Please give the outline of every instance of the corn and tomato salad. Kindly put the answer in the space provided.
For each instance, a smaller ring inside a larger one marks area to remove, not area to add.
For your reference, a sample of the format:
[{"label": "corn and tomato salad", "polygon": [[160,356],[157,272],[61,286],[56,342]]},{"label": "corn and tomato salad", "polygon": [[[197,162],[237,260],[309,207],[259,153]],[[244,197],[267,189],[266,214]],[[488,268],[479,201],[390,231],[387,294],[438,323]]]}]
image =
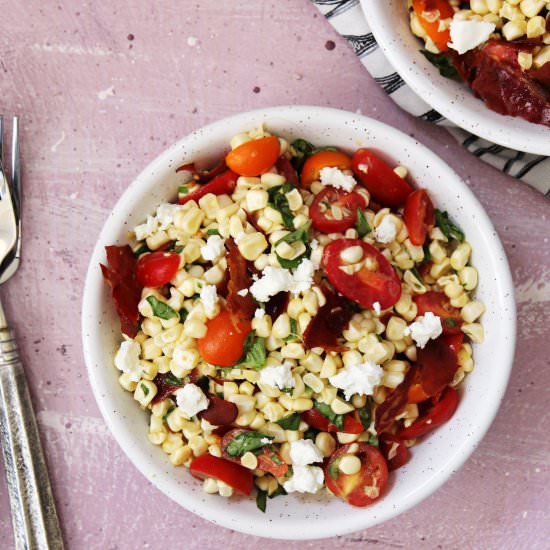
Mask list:
[{"label": "corn and tomato salad", "polygon": [[101,266],[120,319],[123,338],[114,360],[121,384],[149,414],[148,439],[163,450],[173,465],[188,467],[207,493],[256,495],[257,506],[265,512],[267,499],[292,492],[311,493],[326,490],[355,506],[367,506],[384,495],[389,473],[409,461],[411,446],[452,417],[459,402],[458,386],[474,366],[472,343],[483,342],[483,304],[474,298],[479,273],[470,263],[471,247],[459,226],[446,213],[435,208],[426,189],[412,187],[405,166],[392,167],[373,150],[343,151],[333,147],[317,148],[301,138],[291,143],[261,127],[232,137],[229,151],[215,168],[200,171],[193,163],[179,167],[182,179],[173,204],[163,204],[131,233],[132,245],[106,247],[107,264]]}]

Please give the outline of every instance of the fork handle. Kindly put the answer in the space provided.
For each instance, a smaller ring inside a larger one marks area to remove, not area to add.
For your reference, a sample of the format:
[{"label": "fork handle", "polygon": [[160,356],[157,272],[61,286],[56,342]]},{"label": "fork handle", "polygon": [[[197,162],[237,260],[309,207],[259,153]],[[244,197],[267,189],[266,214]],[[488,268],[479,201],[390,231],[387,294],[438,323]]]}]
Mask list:
[{"label": "fork handle", "polygon": [[33,550],[37,549],[62,550],[64,546],[48,474],[26,378],[12,331],[7,327],[1,327],[0,332],[0,440],[2,445],[12,516],[16,550]]}]

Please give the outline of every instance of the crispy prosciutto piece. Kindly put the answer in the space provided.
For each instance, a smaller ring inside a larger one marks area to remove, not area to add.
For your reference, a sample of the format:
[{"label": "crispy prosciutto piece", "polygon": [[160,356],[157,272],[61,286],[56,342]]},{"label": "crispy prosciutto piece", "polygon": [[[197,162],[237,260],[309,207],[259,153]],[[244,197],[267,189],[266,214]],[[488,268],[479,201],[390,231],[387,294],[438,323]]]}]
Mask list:
[{"label": "crispy prosciutto piece", "polygon": [[223,426],[232,424],[238,416],[238,408],[234,403],[227,401],[216,396],[208,395],[209,404],[207,409],[199,414],[203,419],[216,426]]},{"label": "crispy prosciutto piece", "polygon": [[131,338],[136,336],[138,329],[140,315],[138,309],[138,305],[141,298],[141,294],[142,286],[137,282],[136,275],[136,265],[137,261],[129,245],[123,246],[109,246],[105,247],[107,260],[107,265],[100,264],[103,275],[105,279],[112,289],[112,296],[115,307],[120,319],[121,327],[121,331]]},{"label": "crispy prosciutto piece", "polygon": [[534,45],[529,43],[508,43],[496,40],[490,40],[483,48],[471,51],[461,55],[453,55],[453,61],[458,71],[477,96],[481,98],[489,108],[501,114],[520,117],[532,122],[542,124],[550,127],[550,90],[543,86],[545,78],[541,84],[540,77],[536,81],[534,75],[523,71],[518,62],[517,57],[518,51],[532,51]]},{"label": "crispy prosciutto piece", "polygon": [[161,402],[171,395],[173,393],[179,389],[183,387],[183,385],[178,385],[175,381],[175,377],[169,373],[164,374],[160,373],[153,379],[153,381],[157,388],[157,393],[153,399],[151,404],[156,404]]},{"label": "crispy prosciutto piece", "polygon": [[248,270],[247,261],[241,254],[234,240],[231,238],[226,241],[226,245],[228,250],[227,263],[229,276],[229,280],[227,286],[227,307],[230,312],[238,316],[240,320],[251,319],[254,315],[256,305],[249,291],[245,296],[239,295],[239,291],[248,290],[252,284],[252,280]]},{"label": "crispy prosciutto piece", "polygon": [[310,349],[316,347],[320,347],[327,351],[347,351],[346,347],[339,344],[338,339],[348,324],[353,314],[353,311],[348,300],[327,287],[323,289],[326,299],[326,303],[320,308],[315,316],[310,322],[303,334],[303,341],[305,349]]},{"label": "crispy prosciutto piece", "polygon": [[418,349],[416,363],[419,373],[419,381],[425,393],[429,396],[433,396],[440,392],[451,382],[458,367],[457,355],[453,348],[453,343],[448,340],[449,336],[443,336],[434,340],[430,340],[423,349]]},{"label": "crispy prosciutto piece", "polygon": [[199,170],[196,168],[194,163],[191,163],[179,166],[175,171],[177,173],[181,171],[187,171],[191,172],[195,181],[200,182],[206,182],[210,180],[224,172],[227,168],[224,156],[221,161],[211,169],[203,170]]},{"label": "crispy prosciutto piece", "polygon": [[266,304],[266,313],[269,314],[273,322],[283,313],[286,312],[289,301],[290,296],[288,292],[282,291],[271,297]]},{"label": "crispy prosciutto piece", "polygon": [[287,158],[283,157],[279,157],[275,165],[279,173],[285,178],[286,182],[296,186],[298,185],[298,176],[291,162]]}]

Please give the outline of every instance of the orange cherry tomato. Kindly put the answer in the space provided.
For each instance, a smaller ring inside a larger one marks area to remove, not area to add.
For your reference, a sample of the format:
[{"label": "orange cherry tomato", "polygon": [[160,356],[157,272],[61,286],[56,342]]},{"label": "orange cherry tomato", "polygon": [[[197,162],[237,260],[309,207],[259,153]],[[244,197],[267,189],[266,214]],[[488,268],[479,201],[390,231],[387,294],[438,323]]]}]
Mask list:
[{"label": "orange cherry tomato", "polygon": [[321,169],[327,167],[336,167],[342,170],[351,169],[351,159],[345,154],[341,152],[328,150],[324,151],[321,151],[308,157],[303,166],[301,174],[301,183],[303,188],[309,188],[312,182],[319,180]]},{"label": "orange cherry tomato", "polygon": [[280,153],[280,146],[278,138],[274,136],[270,136],[247,142],[237,147],[226,155],[226,162],[231,170],[242,176],[257,176],[269,170],[276,162]]},{"label": "orange cherry tomato", "polygon": [[222,310],[215,318],[208,321],[206,335],[198,340],[198,347],[202,357],[208,363],[224,367],[232,366],[236,364],[242,356],[244,344],[247,336],[251,330],[251,322],[248,320],[241,320],[235,317],[227,310]]},{"label": "orange cherry tomato", "polygon": [[432,40],[441,52],[447,51],[450,40],[450,28],[440,30],[440,21],[454,17],[454,11],[448,0],[413,0],[413,9],[421,25]]}]

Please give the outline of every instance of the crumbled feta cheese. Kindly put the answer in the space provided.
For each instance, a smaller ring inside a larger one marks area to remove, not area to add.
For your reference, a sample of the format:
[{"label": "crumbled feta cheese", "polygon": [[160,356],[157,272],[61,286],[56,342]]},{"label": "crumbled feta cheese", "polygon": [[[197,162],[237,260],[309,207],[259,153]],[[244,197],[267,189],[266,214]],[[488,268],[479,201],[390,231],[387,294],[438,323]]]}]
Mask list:
[{"label": "crumbled feta cheese", "polygon": [[438,337],[442,334],[442,326],[440,317],[436,316],[431,312],[427,312],[422,316],[417,318],[412,324],[405,328],[404,333],[406,335],[411,335],[419,348],[423,349],[430,339],[434,339]]},{"label": "crumbled feta cheese", "polygon": [[361,395],[372,395],[376,386],[380,384],[383,374],[383,370],[380,366],[369,360],[365,363],[356,365],[349,365],[342,369],[335,375],[329,378],[330,383],[335,387],[343,390],[346,400],[351,399],[352,395],[356,394]]},{"label": "crumbled feta cheese", "polygon": [[353,176],[345,174],[337,167],[323,167],[320,172],[320,181],[323,185],[327,185],[350,192],[354,188],[357,183]]},{"label": "crumbled feta cheese", "polygon": [[373,303],[373,309],[376,315],[379,316],[381,312],[381,306],[379,302],[377,301]]},{"label": "crumbled feta cheese", "polygon": [[139,357],[141,352],[141,348],[140,344],[134,341],[129,340],[121,342],[120,347],[115,356],[114,363],[116,367],[121,371],[128,374],[131,380],[136,382],[140,380],[142,371],[141,365]]},{"label": "crumbled feta cheese", "polygon": [[481,44],[487,41],[496,28],[495,24],[483,21],[471,20],[461,20],[453,19],[450,26],[450,31],[451,41],[448,46],[457,51],[461,55],[475,48]]},{"label": "crumbled feta cheese", "polygon": [[324,474],[322,468],[315,466],[293,466],[293,474],[291,478],[284,483],[284,489],[289,493],[293,492],[306,493],[315,493],[324,486]]},{"label": "crumbled feta cheese", "polygon": [[291,442],[289,454],[292,461],[292,466],[305,466],[314,463],[323,461],[323,455],[319,449],[311,439],[303,439],[301,440]]},{"label": "crumbled feta cheese", "polygon": [[190,383],[179,389],[174,394],[176,398],[177,405],[189,419],[198,413],[208,408],[209,403],[208,399],[201,389],[201,388],[194,384]]},{"label": "crumbled feta cheese", "polygon": [[310,243],[311,251],[310,260],[312,263],[315,270],[319,269],[321,263],[324,250],[324,247],[320,246],[318,240],[313,238]]},{"label": "crumbled feta cheese", "polygon": [[174,217],[177,211],[181,210],[182,206],[177,204],[163,203],[157,209],[156,217],[159,223],[160,229],[164,230],[173,224]]},{"label": "crumbled feta cheese", "polygon": [[215,311],[216,305],[219,298],[217,294],[217,290],[216,286],[212,285],[203,285],[200,291],[200,298],[202,302],[207,316],[212,315]]},{"label": "crumbled feta cheese", "polygon": [[220,236],[216,235],[211,235],[207,240],[206,244],[201,247],[201,254],[204,260],[213,262],[216,260],[225,252],[224,241]]},{"label": "crumbled feta cheese", "polygon": [[237,293],[239,296],[244,297],[249,293],[249,290],[246,288],[239,290]]},{"label": "crumbled feta cheese", "polygon": [[266,314],[264,309],[262,308],[258,308],[255,310],[254,317],[254,318],[259,319],[263,318],[265,315]]},{"label": "crumbled feta cheese", "polygon": [[288,290],[294,294],[298,294],[299,292],[303,292],[311,288],[313,281],[313,276],[315,272],[315,267],[312,261],[308,259],[303,259],[294,272],[292,284]]},{"label": "crumbled feta cheese", "polygon": [[393,218],[389,216],[385,216],[379,226],[375,230],[375,237],[378,242],[383,243],[389,243],[396,239],[397,234],[397,230],[395,222]]},{"label": "crumbled feta cheese", "polygon": [[295,384],[292,374],[291,367],[287,362],[282,365],[264,367],[260,372],[259,382],[274,388],[278,387],[279,389],[292,388]]},{"label": "crumbled feta cheese", "polygon": [[140,241],[144,240],[148,237],[152,235],[158,228],[158,220],[152,216],[148,216],[146,222],[142,224],[138,225],[134,228],[134,232],[137,240]]},{"label": "crumbled feta cheese", "polygon": [[262,445],[267,445],[272,443],[272,439],[268,438],[269,437],[265,437],[260,439],[260,443],[264,444]]}]

